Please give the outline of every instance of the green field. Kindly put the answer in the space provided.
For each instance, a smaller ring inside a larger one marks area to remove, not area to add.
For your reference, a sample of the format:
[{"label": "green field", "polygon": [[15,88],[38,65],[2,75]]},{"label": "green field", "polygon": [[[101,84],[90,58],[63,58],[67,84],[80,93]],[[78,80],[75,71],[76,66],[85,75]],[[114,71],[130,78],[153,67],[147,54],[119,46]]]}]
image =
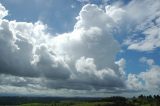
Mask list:
[{"label": "green field", "polygon": [[78,102],[80,103],[76,102],[72,102],[68,103],[66,102],[63,102],[59,103],[51,103],[47,104],[39,103],[35,103],[23,104],[19,106],[159,106],[159,105],[155,103],[156,104],[152,103],[144,103],[146,104],[137,103],[119,104],[112,102],[114,103],[110,102]]},{"label": "green field", "polygon": [[79,98],[75,97],[70,98],[62,97],[0,97],[0,106],[160,106],[160,96],[158,95],[150,96],[152,95],[146,96],[141,95],[137,97],[128,98],[119,96],[98,98],[88,98],[83,97]]},{"label": "green field", "polygon": [[59,103],[53,103],[47,104],[37,103],[23,104],[19,106],[108,106],[112,105],[112,103],[106,102],[61,102]]},{"label": "green field", "polygon": [[18,106],[160,106],[160,98],[159,96],[155,97],[149,96],[141,96],[143,95],[140,96],[136,98],[135,97],[131,98],[117,97],[104,98],[99,100],[95,100],[85,101],[84,100],[80,101],[72,101],[74,100],[70,101],[65,100],[67,101],[61,101],[49,103],[34,103],[22,104]]}]

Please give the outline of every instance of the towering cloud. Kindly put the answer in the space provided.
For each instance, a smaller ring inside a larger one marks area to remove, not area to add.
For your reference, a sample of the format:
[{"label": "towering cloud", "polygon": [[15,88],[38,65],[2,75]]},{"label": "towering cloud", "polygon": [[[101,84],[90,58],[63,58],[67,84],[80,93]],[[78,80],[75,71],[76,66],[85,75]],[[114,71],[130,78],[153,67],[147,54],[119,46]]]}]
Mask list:
[{"label": "towering cloud", "polygon": [[[71,32],[54,35],[48,32],[48,27],[39,21],[33,23],[12,21],[5,18],[8,14],[8,12],[4,6],[0,5],[0,93],[11,93],[10,90],[15,89],[16,93],[21,94],[29,94],[27,93],[53,95],[57,92],[61,95],[65,95],[61,92],[68,92],[74,95],[79,93],[90,92],[120,93],[124,91],[136,90],[137,91],[143,90],[143,86],[146,86],[145,90],[154,89],[158,89],[159,85],[159,66],[155,64],[153,60],[149,60],[145,58],[141,59],[142,62],[146,62],[149,66],[148,71],[145,71],[138,74],[132,74],[126,75],[125,68],[126,61],[123,58],[118,61],[115,60],[116,56],[120,49],[120,45],[114,37],[124,34],[131,34],[131,32],[143,30],[144,38],[139,40],[139,37],[135,38],[131,37],[124,43],[128,45],[128,49],[144,51],[153,50],[159,46],[159,12],[159,2],[155,1],[156,4],[152,3],[151,8],[147,13],[142,14],[143,11],[133,15],[132,13],[138,10],[141,10],[141,4],[144,4],[149,8],[150,0],[145,0],[141,3],[137,0],[133,0],[127,5],[121,7],[108,5],[103,10],[96,5],[92,4],[88,4],[82,7],[81,11],[80,11],[73,29]],[[153,22],[149,28],[148,25],[152,20]],[[156,16],[151,17],[151,15],[156,13]],[[149,15],[150,18],[146,20]]]},{"label": "towering cloud", "polygon": [[[2,79],[1,84],[3,85],[7,84],[8,85],[18,87],[16,86],[31,87],[28,85],[36,85],[42,87],[46,87],[50,89],[54,89],[61,88],[59,89],[88,90],[100,90],[102,89],[107,90],[111,90],[113,93],[117,89],[121,89],[125,88],[124,75],[121,74],[123,70],[119,70],[119,66],[115,62],[115,56],[119,49],[119,45],[113,37],[115,24],[115,20],[103,10],[94,5],[89,4],[84,6],[80,12],[76,23],[72,32],[61,34],[56,36],[51,34],[47,32],[47,26],[39,22],[33,23],[10,21],[3,18],[7,15],[7,10],[1,5],[0,10],[1,8],[0,39],[0,52],[1,50],[0,59],[0,71]],[[15,82],[11,81],[11,79],[15,79]],[[40,79],[38,83],[35,79]]]}]

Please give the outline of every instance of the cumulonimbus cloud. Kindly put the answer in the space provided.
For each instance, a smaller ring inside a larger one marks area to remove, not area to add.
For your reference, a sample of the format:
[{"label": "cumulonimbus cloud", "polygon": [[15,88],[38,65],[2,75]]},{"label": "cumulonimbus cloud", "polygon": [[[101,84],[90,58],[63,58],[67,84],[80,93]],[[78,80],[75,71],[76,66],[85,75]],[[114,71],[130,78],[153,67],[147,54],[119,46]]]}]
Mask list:
[{"label": "cumulonimbus cloud", "polygon": [[[4,75],[10,75],[20,77],[39,78],[43,78],[49,81],[42,85],[55,89],[53,88],[79,89],[77,90],[86,89],[109,89],[118,87],[119,88],[124,88],[125,86],[123,77],[121,77],[121,73],[117,64],[115,64],[115,56],[119,49],[119,45],[117,41],[113,37],[113,28],[115,23],[113,19],[103,10],[94,5],[89,4],[84,6],[80,12],[76,23],[72,32],[62,34],[55,36],[47,32],[47,25],[45,25],[40,22],[33,23],[10,21],[3,18],[7,15],[7,11],[1,4],[1,12],[0,27],[1,25],[0,34],[0,49],[1,53],[0,60],[0,73]],[[27,81],[28,85],[31,82]],[[15,84],[11,83],[11,85],[17,85]]]},{"label": "cumulonimbus cloud", "polygon": [[[120,49],[120,44],[115,40],[114,36],[119,33],[127,27],[125,22],[126,18],[129,23],[137,22],[138,24],[137,17],[130,17],[130,13],[127,11],[132,11],[132,8],[128,9],[129,7],[124,7],[120,8],[116,6],[106,6],[105,10],[104,10],[93,4],[88,4],[83,6],[80,12],[74,27],[73,31],[66,33],[55,35],[47,32],[48,27],[39,21],[35,23],[11,21],[4,18],[8,13],[4,6],[0,5],[0,75],[1,79],[0,84],[0,88],[3,93],[7,91],[7,90],[3,89],[8,87],[8,91],[12,88],[17,89],[17,94],[20,90],[22,91],[35,93],[39,90],[43,90],[46,92],[53,89],[65,90],[88,91],[98,91],[115,93],[119,93],[125,90],[131,89],[132,90],[140,90],[143,85],[140,79],[147,80],[146,85],[151,83],[148,79],[148,73],[151,72],[157,73],[154,66],[151,69],[151,71],[143,73],[139,75],[130,74],[127,76],[124,71],[126,60],[122,59],[116,62],[115,58]],[[129,43],[129,49],[133,44],[134,43]],[[131,7],[134,7],[132,2],[130,3]],[[25,90],[29,88],[29,91]]]}]

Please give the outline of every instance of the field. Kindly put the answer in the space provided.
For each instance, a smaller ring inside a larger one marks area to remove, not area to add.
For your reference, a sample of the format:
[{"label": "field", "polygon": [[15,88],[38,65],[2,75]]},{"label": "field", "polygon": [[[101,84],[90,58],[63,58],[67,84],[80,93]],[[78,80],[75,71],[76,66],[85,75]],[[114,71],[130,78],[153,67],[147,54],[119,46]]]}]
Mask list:
[{"label": "field", "polygon": [[59,103],[53,103],[47,104],[37,103],[23,104],[19,106],[111,106],[112,104],[113,103],[105,102],[61,102]]},{"label": "field", "polygon": [[160,96],[157,95],[153,96],[144,96],[142,95],[138,97],[128,98],[116,96],[116,97],[97,98],[70,98],[48,97],[0,97],[0,106],[34,106],[160,106]]}]

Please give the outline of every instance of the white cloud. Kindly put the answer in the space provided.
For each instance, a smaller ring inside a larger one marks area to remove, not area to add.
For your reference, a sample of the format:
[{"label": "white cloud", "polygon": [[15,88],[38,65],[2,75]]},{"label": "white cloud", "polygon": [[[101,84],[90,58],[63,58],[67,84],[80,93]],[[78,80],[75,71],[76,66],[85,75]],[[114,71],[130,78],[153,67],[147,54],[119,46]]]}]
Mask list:
[{"label": "white cloud", "polygon": [[120,74],[119,75],[123,78],[125,79],[126,72],[125,74],[126,61],[124,58],[119,59],[121,60],[115,62],[119,67],[119,72]]},{"label": "white cloud", "polygon": [[[130,36],[128,40],[127,41],[126,40],[124,44],[128,45],[128,50],[129,49],[131,50],[146,51],[151,51],[155,50],[155,49],[160,47],[160,25],[159,21],[160,13],[160,4],[159,0],[149,1],[151,0],[145,0],[141,1],[137,0],[132,0],[128,5],[123,7],[128,16],[128,20],[132,21],[131,22],[132,28],[131,26],[132,31],[129,36]],[[134,38],[134,34],[136,33],[136,35]],[[130,42],[128,44],[126,42]]]},{"label": "white cloud", "polygon": [[145,37],[144,39],[139,41],[133,42],[129,45],[128,49],[131,49],[141,51],[153,51],[155,49],[160,47],[160,28],[155,26],[156,27],[152,27],[147,29],[142,33],[146,36]]},{"label": "white cloud", "polygon": [[155,91],[159,90],[160,84],[160,79],[159,81],[160,73],[160,67],[157,65],[155,65],[153,60],[151,59],[149,59],[145,57],[144,57],[139,60],[142,62],[146,62],[147,65],[149,65],[149,69],[145,69],[147,70],[141,72],[138,74],[129,74],[128,77],[127,84],[129,89],[141,91],[139,90],[145,90],[151,92],[151,91],[153,92],[157,92]]},{"label": "white cloud", "polygon": [[140,73],[140,77],[145,81],[145,85],[148,90],[152,89],[159,90],[160,84],[160,79],[159,81],[160,73],[160,67],[155,65],[153,65],[150,69],[145,72]]},{"label": "white cloud", "polygon": [[86,73],[90,74],[91,72],[91,74],[97,71],[96,66],[94,63],[94,59],[93,58],[89,58],[85,59],[85,57],[82,57],[78,60],[77,61],[75,65],[77,71],[81,73]]},{"label": "white cloud", "polygon": [[128,78],[126,82],[127,83],[127,87],[132,90],[137,91],[135,90],[139,91],[142,90],[144,86],[143,85],[138,75],[134,74],[128,74]]},{"label": "white cloud", "polygon": [[[124,81],[124,74],[122,74],[123,69],[118,67],[123,67],[124,62],[115,63],[115,57],[120,48],[118,42],[114,39],[112,31],[114,33],[113,27],[115,27],[116,20],[101,9],[95,5],[89,4],[84,6],[80,12],[76,23],[74,28],[72,32],[61,34],[54,36],[47,32],[47,25],[45,25],[41,22],[32,23],[11,21],[4,19],[5,14],[0,20],[0,49],[1,53],[0,62],[0,71],[1,75],[5,80],[1,80],[1,89],[5,90],[2,88],[8,86],[9,88],[20,89],[20,87],[32,90],[35,89],[35,90],[39,87],[50,89],[54,89],[81,90],[109,90],[113,92],[118,92],[116,91],[125,88]],[[2,5],[0,9],[4,15],[7,11]],[[41,80],[36,82],[35,80],[36,78]],[[15,82],[11,81],[13,78]],[[37,88],[34,86],[38,86]],[[6,76],[6,78],[3,77]]]},{"label": "white cloud", "polygon": [[[76,78],[75,79],[79,80],[83,80],[85,79],[84,83],[88,83],[89,85],[89,83],[94,84],[92,85],[96,87],[94,88],[102,88],[104,89],[108,87],[111,88],[113,87],[114,90],[114,87],[122,88],[124,87],[123,82],[123,78],[119,77],[121,76],[115,72],[116,71],[107,67],[103,69],[99,70],[97,70],[97,68],[94,62],[94,59],[93,58],[89,58],[81,57],[78,61],[77,59],[76,65],[76,69],[78,73]],[[97,86],[98,85],[100,86]]]},{"label": "white cloud", "polygon": [[126,11],[125,10],[116,6],[107,5],[105,8],[106,9],[106,13],[111,17],[112,17],[112,18],[116,23],[120,23],[123,19],[124,17],[125,19]]},{"label": "white cloud", "polygon": [[140,62],[145,63],[146,63],[150,66],[152,66],[154,64],[154,60],[153,59],[149,59],[145,57],[141,57],[143,58],[140,58]]},{"label": "white cloud", "polygon": [[8,11],[6,10],[4,6],[3,7],[1,3],[0,6],[0,19],[1,19],[8,15]]}]

